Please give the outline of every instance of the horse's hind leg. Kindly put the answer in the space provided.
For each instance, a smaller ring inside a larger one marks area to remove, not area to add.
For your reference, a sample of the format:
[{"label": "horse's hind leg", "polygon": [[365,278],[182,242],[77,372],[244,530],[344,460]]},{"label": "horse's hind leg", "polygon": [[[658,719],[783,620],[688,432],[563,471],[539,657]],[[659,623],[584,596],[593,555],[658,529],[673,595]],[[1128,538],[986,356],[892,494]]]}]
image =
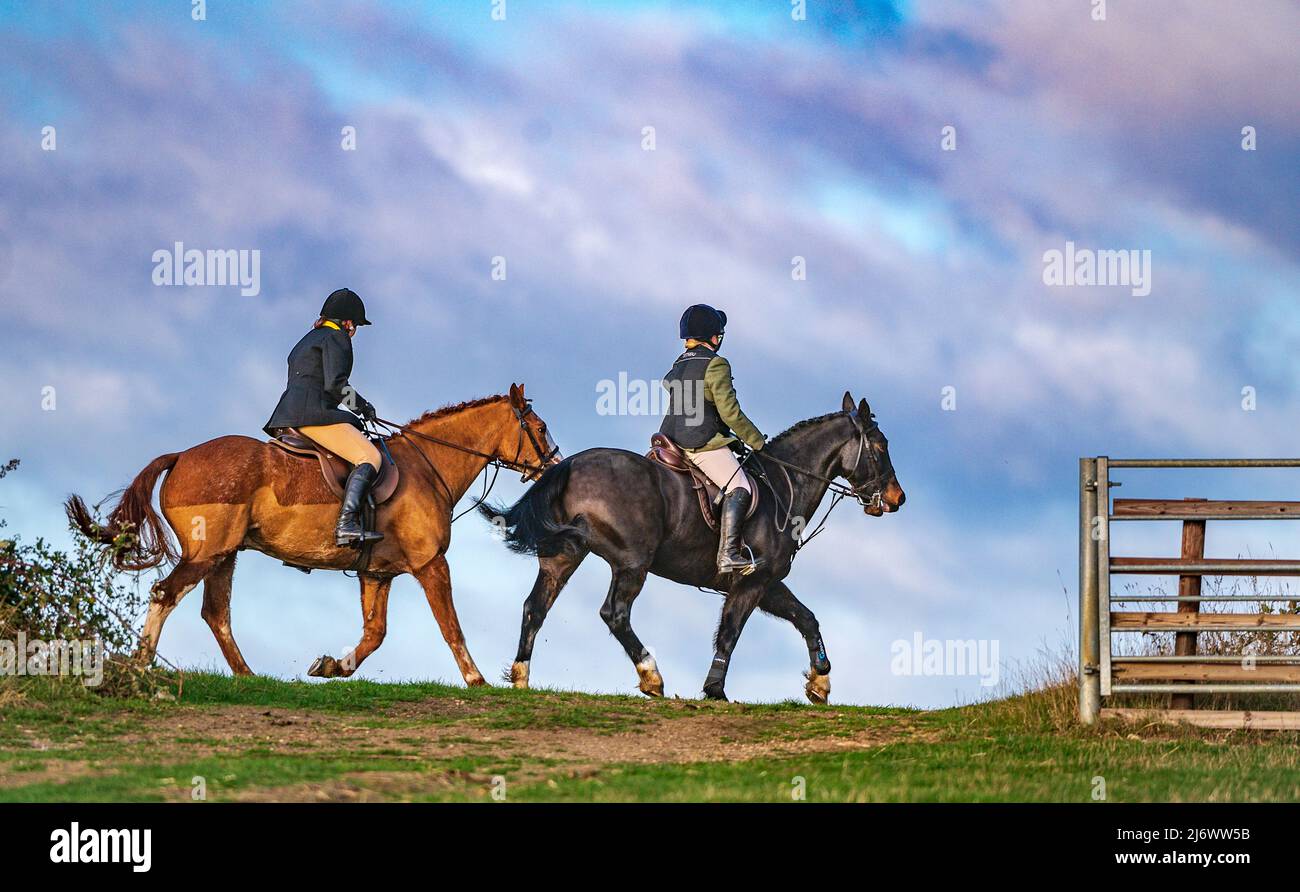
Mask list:
[{"label": "horse's hind leg", "polygon": [[231,608],[232,585],[236,554],[232,553],[219,561],[204,581],[204,597],[201,615],[210,628],[233,674],[246,676],[254,674],[245,661],[233,636],[231,624]]},{"label": "horse's hind leg", "polygon": [[809,650],[810,667],[806,677],[805,693],[809,700],[817,705],[826,703],[829,697],[831,664],[827,657],[820,633],[819,625],[813,613],[795,597],[789,588],[782,581],[774,581],[768,587],[758,605],[760,609],[774,616],[788,621],[793,624],[803,637]]},{"label": "horse's hind leg", "polygon": [[475,664],[468,650],[453,602],[449,569],[445,556],[439,555],[414,573],[422,587],[445,640],[450,648],[465,681],[468,686],[481,686],[487,683]]},{"label": "horse's hind leg", "polygon": [[165,578],[155,583],[152,588],[149,609],[135,657],[139,663],[146,666],[151,664],[156,654],[164,623],[181,599],[202,581],[219,561],[212,559],[194,561],[183,558]]},{"label": "horse's hind leg", "polygon": [[365,659],[379,647],[386,635],[386,622],[391,578],[380,578],[361,576],[360,580],[363,633],[359,644],[339,661],[331,656],[320,656],[308,670],[307,675],[317,677],[350,677]]},{"label": "horse's hind leg", "polygon": [[510,681],[515,688],[528,688],[530,662],[536,636],[563,587],[589,552],[584,550],[577,554],[564,553],[553,557],[540,558],[538,576],[530,593],[524,604],[520,639],[516,657],[510,672]]},{"label": "horse's hind leg", "polygon": [[654,659],[633,631],[630,622],[630,614],[633,602],[642,589],[647,573],[647,567],[634,568],[615,568],[608,595],[600,611],[601,616],[635,665],[640,678],[639,689],[649,697],[663,697],[663,681]]}]

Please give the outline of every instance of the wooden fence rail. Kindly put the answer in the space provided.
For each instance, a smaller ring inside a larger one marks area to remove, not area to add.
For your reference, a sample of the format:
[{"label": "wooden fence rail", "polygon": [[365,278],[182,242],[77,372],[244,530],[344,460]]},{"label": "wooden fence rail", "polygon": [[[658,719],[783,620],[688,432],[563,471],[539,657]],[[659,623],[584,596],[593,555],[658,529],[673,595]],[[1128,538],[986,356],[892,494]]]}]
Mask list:
[{"label": "wooden fence rail", "polygon": [[[1180,499],[1110,498],[1112,468],[1300,468],[1300,459],[1110,459],[1106,456],[1080,459],[1079,593],[1080,597],[1079,710],[1081,721],[1090,724],[1104,717],[1189,722],[1215,727],[1300,728],[1300,712],[1194,710],[1196,693],[1300,693],[1300,655],[1198,655],[1198,635],[1202,632],[1300,632],[1300,615],[1292,613],[1201,613],[1202,603],[1292,601],[1297,597],[1258,595],[1204,595],[1203,576],[1300,576],[1300,560],[1217,559],[1204,556],[1206,524],[1211,520],[1300,520],[1300,502]],[[1179,557],[1111,557],[1110,524],[1119,521],[1177,521],[1183,523]],[[1112,635],[1147,632],[1174,633],[1173,654],[1135,656],[1112,653]],[[1177,594],[1112,595],[1112,574],[1178,576]],[[1170,710],[1102,709],[1103,699],[1129,693],[1172,694]],[[1116,610],[1116,603],[1174,603],[1175,610]]]}]

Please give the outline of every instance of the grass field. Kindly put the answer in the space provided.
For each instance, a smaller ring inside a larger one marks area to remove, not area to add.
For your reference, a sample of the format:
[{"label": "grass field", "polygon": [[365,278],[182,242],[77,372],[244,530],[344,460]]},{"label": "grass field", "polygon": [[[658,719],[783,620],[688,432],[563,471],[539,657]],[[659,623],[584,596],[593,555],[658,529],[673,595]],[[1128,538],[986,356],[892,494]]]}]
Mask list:
[{"label": "grass field", "polygon": [[208,801],[264,800],[325,801],[492,801],[495,793],[509,801],[792,801],[800,789],[808,801],[1090,801],[1102,777],[1107,801],[1300,801],[1299,735],[1108,725],[1088,730],[1072,723],[1074,689],[1061,684],[1033,694],[943,711],[784,704],[747,705],[491,688],[470,689],[431,683],[386,684],[347,680],[324,684],[188,673],[177,701],[118,700],[99,696],[71,684],[0,689],[0,801],[191,801],[199,777]]}]

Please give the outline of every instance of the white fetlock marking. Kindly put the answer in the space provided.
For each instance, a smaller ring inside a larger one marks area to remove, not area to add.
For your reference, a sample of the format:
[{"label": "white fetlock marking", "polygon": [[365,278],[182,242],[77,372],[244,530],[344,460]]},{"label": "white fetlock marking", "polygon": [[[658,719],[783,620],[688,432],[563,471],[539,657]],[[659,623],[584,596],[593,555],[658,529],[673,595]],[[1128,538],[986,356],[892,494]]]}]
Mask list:
[{"label": "white fetlock marking", "polygon": [[529,682],[530,668],[530,661],[516,661],[512,667],[512,684],[517,687],[527,687]]},{"label": "white fetlock marking", "polygon": [[[159,601],[166,597],[166,592],[160,582],[154,584],[150,589],[152,601]],[[172,607],[177,604],[189,593],[197,587],[197,583],[183,587],[177,594],[175,598],[172,602]]]},{"label": "white fetlock marking", "polygon": [[649,672],[657,671],[657,663],[652,655],[644,660],[635,664],[636,669],[639,674],[643,676]]}]

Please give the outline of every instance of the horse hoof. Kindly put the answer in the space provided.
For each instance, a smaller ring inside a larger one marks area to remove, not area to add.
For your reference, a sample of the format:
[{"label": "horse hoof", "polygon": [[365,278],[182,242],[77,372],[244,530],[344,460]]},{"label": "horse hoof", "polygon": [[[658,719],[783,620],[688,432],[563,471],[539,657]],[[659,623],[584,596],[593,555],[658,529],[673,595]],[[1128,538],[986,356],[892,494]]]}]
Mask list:
[{"label": "horse hoof", "polygon": [[487,680],[480,675],[482,674],[476,674],[465,679],[467,687],[479,687],[488,685]]},{"label": "horse hoof", "polygon": [[805,693],[810,702],[817,705],[825,705],[828,701],[831,687],[829,674],[822,674],[810,671],[804,674],[807,681],[805,688]]},{"label": "horse hoof", "polygon": [[332,656],[324,655],[315,660],[311,666],[307,671],[308,676],[315,677],[332,678],[338,674],[338,663]]},{"label": "horse hoof", "polygon": [[722,685],[711,685],[704,688],[704,694],[706,699],[724,702],[729,702]]},{"label": "horse hoof", "polygon": [[641,677],[639,689],[642,693],[652,698],[662,698],[664,695],[664,687],[662,678],[657,671],[651,671]]},{"label": "horse hoof", "polygon": [[653,658],[649,656],[643,661],[635,665],[640,679],[638,687],[643,694],[652,698],[663,697],[664,693],[664,686],[662,677]]},{"label": "horse hoof", "polygon": [[514,688],[521,689],[529,689],[529,661],[517,661],[512,664],[509,676],[509,681]]}]

